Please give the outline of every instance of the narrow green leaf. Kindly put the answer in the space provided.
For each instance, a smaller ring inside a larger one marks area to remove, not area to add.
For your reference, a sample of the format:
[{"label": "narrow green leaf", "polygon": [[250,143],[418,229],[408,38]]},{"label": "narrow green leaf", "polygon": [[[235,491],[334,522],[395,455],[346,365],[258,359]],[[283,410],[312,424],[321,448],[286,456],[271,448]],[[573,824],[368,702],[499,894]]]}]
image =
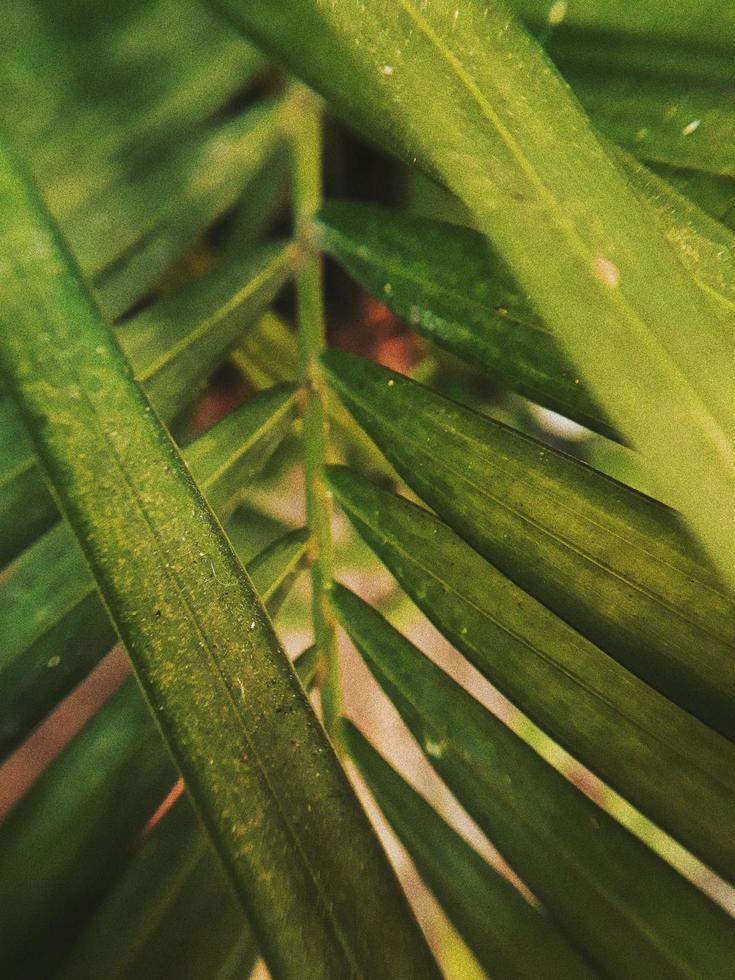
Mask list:
[{"label": "narrow green leaf", "polygon": [[735,803],[735,746],[639,680],[490,565],[443,523],[421,508],[378,487],[340,467],[330,470],[329,483],[356,528],[432,622],[497,688],[554,739],[652,819],[727,878],[735,880],[735,831],[730,817]]},{"label": "narrow green leaf", "polygon": [[287,177],[289,162],[288,141],[278,147],[248,184],[237,203],[232,220],[233,224],[223,245],[226,255],[239,251],[244,254],[258,244],[276,224],[288,201],[288,190]]},{"label": "narrow green leaf", "polygon": [[[198,385],[256,320],[278,292],[290,273],[294,256],[292,246],[269,244],[247,258],[238,252],[193,286],[160,302],[152,309],[116,331],[120,343],[129,358],[138,379],[145,387],[160,417],[168,423],[191,401]],[[16,444],[10,462],[0,467],[0,564],[7,562],[51,525],[58,515],[58,510],[42,476],[33,446],[12,402],[8,402],[9,410],[0,412],[0,443]]]},{"label": "narrow green leaf", "polygon": [[132,961],[128,976],[133,980],[145,977],[155,980],[168,975],[185,980],[196,980],[217,975],[229,967],[236,955],[240,980],[249,976],[258,956],[258,951],[252,931],[243,917],[242,909],[233,899],[231,889],[216,861],[216,856],[210,852],[203,854],[174,902],[159,922],[156,933]]},{"label": "narrow green leaf", "polygon": [[[647,34],[629,34],[616,28],[608,30],[574,26],[573,19],[550,28],[547,18],[551,7],[547,7],[543,23],[538,17],[529,22],[551,58],[565,76],[585,72],[596,73],[599,78],[632,77],[645,82],[651,78],[676,79],[684,95],[688,89],[711,86],[725,89],[732,83],[732,52],[727,45],[717,46],[699,45],[695,39],[683,43],[665,35],[665,19],[670,16],[670,10],[661,16],[658,26]],[[527,5],[526,0],[512,0],[512,6]],[[626,16],[627,11],[618,6],[618,15]]]},{"label": "narrow green leaf", "polygon": [[[211,973],[215,957],[227,952],[238,932],[249,934],[240,909],[186,797],[176,804],[171,824],[164,820],[162,832],[155,831],[128,865],[99,909],[87,905],[77,927],[85,931],[77,949],[75,930],[60,936],[59,955],[69,962],[69,973],[85,975],[88,962],[105,959],[96,972],[107,977],[115,970],[130,969],[133,975],[143,975],[147,956],[154,961],[162,946],[172,961],[181,950],[189,951],[175,975],[183,977],[186,968],[196,980],[204,969],[198,957],[206,954]],[[99,811],[86,796],[90,793],[105,800],[139,779],[133,746],[142,742],[147,748],[147,763],[158,775],[158,800],[166,792],[173,776],[160,738],[151,743],[149,715],[133,711],[133,703],[142,704],[139,692],[129,683],[118,699],[115,715],[110,707],[103,710],[103,722],[59,757],[41,782],[20,805],[21,817],[10,823],[8,850],[21,850],[47,830],[45,783],[62,786],[69,795],[58,802],[57,821],[75,820],[70,850],[60,856],[66,867],[55,870],[56,877],[79,875],[78,861],[88,890],[101,892],[111,881],[106,855],[121,848],[116,824],[110,823],[107,834],[94,824]],[[288,535],[292,547],[268,548],[247,566],[270,613],[274,614],[284,578],[292,567],[295,534]],[[35,857],[35,892],[26,883],[26,929],[43,932],[45,919],[57,914],[45,891],[46,861],[59,862],[59,854],[50,848]],[[97,771],[100,739],[119,740],[126,751],[118,750],[102,771],[104,779],[89,786],[88,771]],[[309,688],[317,665],[316,648],[310,648],[293,663],[303,687]],[[13,872],[24,873],[25,863],[18,863],[6,884],[8,894],[14,890]],[[226,935],[213,934],[212,909],[216,906],[222,910],[215,923]],[[203,894],[210,909],[205,915],[199,906]],[[136,827],[137,811],[130,818],[130,834]],[[64,799],[70,800],[71,814],[66,813]],[[97,842],[91,850],[86,849],[87,839]],[[131,967],[129,962],[136,952],[141,954]],[[182,922],[188,923],[183,935],[180,931]],[[208,944],[214,939],[216,952]],[[165,939],[175,932],[177,939]],[[169,942],[177,949],[166,949]],[[155,923],[156,935],[150,936]]]},{"label": "narrow green leaf", "polygon": [[87,565],[66,522],[60,522],[22,555],[0,589],[0,759],[16,748],[55,705],[86,676],[115,643],[116,634],[95,587]]},{"label": "narrow green leaf", "polygon": [[731,231],[735,230],[735,179],[672,168],[661,165],[653,168],[658,175],[677,191]]},{"label": "narrow green leaf", "polygon": [[319,651],[316,645],[312,645],[297,656],[294,662],[294,668],[305,690],[309,691],[315,684],[317,679],[320,662],[320,656]]},{"label": "narrow green leaf", "polygon": [[575,460],[456,404],[398,374],[333,349],[323,358],[329,379],[350,410],[413,490],[446,522],[493,565],[630,670],[720,732],[735,740],[735,607],[670,510]]},{"label": "narrow green leaf", "polygon": [[735,952],[735,924],[727,915],[582,794],[356,596],[341,587],[334,588],[333,602],[337,615],[438,773],[562,928],[607,975],[645,980],[655,976],[727,978]]},{"label": "narrow green leaf", "polygon": [[178,144],[185,143],[247,83],[262,62],[261,56],[211,17],[201,5],[191,0],[159,0],[115,6],[86,3],[60,13],[53,0],[42,0],[30,6],[22,0],[9,0],[4,4],[5,26],[0,43],[0,75],[4,97],[0,102],[0,119],[39,181],[55,216],[63,218],[111,184],[129,182],[156,156],[159,160]]},{"label": "narrow green leaf", "polygon": [[156,716],[232,882],[249,913],[262,953],[276,977],[415,974],[433,976],[436,969],[387,863],[262,608],[220,528],[186,472],[174,446],[147,403],[39,203],[5,149],[0,153],[0,212],[2,216],[2,318],[13,330],[3,330],[0,360],[67,515],[77,535]]},{"label": "narrow green leaf", "polygon": [[[96,201],[89,212],[78,214],[68,230],[69,242],[80,257],[99,250],[99,239],[110,235],[110,214],[117,233],[112,262],[94,273],[95,292],[105,311],[112,315],[120,314],[139,296],[152,287],[185,249],[195,241],[217,217],[235,202],[274,152],[282,135],[283,116],[289,106],[279,101],[271,105],[259,106],[227,123],[192,147],[186,146],[160,169],[149,175],[151,193],[142,193],[141,188],[124,185],[116,189],[112,201]],[[123,219],[127,209],[131,212],[127,224]]]},{"label": "narrow green leaf", "polygon": [[295,380],[298,374],[296,340],[295,335],[277,315],[269,311],[262,316],[252,330],[246,334],[233,354],[233,359],[257,388],[268,387],[276,383]]},{"label": "narrow green leaf", "polygon": [[282,384],[261,393],[228,415],[183,450],[183,456],[195,481],[204,494],[211,508],[219,515],[228,518],[247,494],[248,486],[262,469],[291,429],[295,414],[296,392],[292,385]]},{"label": "narrow green leaf", "polygon": [[[304,566],[309,544],[309,534],[305,528],[288,532],[269,546],[248,564],[248,572],[257,593],[268,608],[271,615],[275,615],[289,592],[295,578]],[[304,660],[304,668],[308,673],[310,669],[309,660]]]},{"label": "narrow green leaf", "polygon": [[[732,55],[735,50],[735,35],[732,29],[732,14],[727,0],[682,0],[674,6],[668,6],[661,0],[640,0],[634,6],[624,5],[612,0],[572,0],[554,11],[546,0],[512,0],[511,6],[535,29],[551,30],[551,43],[555,50],[557,46],[584,62],[601,52],[609,58],[615,56],[632,59],[623,63],[630,64],[646,50],[647,56],[642,62],[651,71],[689,65],[694,76],[701,77],[703,64],[710,58],[714,65],[720,64],[725,78],[732,78]],[[652,53],[659,49],[667,59],[661,63],[651,62]]]},{"label": "narrow green leaf", "polygon": [[240,505],[227,523],[227,533],[233,547],[243,563],[247,563],[252,560],[277,539],[289,531],[289,526],[280,518],[263,508],[256,506],[251,500]]},{"label": "narrow green leaf", "polygon": [[[317,227],[322,245],[360,284],[431,341],[497,377],[514,390],[594,430],[615,438],[615,430],[582,384],[578,374],[547,327],[520,290],[501,258],[489,249],[486,238],[471,229],[370,205],[331,201],[323,207]],[[728,319],[735,309],[735,236],[628,155],[616,152],[643,203],[653,211],[661,229],[706,294]]]},{"label": "narrow green leaf", "polygon": [[161,798],[162,788],[174,782],[174,770],[133,681],[129,679],[55,761],[7,818],[0,829],[0,930],[2,934],[3,970],[9,977],[51,976],[53,963],[63,945],[76,935],[86,915],[95,907],[107,887],[125,865],[130,847]]},{"label": "narrow green leaf", "polygon": [[361,285],[431,341],[494,376],[518,392],[594,430],[613,436],[614,429],[581,383],[577,373],[546,326],[519,289],[502,260],[490,252],[485,237],[473,230],[370,205],[330,201],[322,210],[318,225],[320,241],[327,252],[339,261]]},{"label": "narrow green leaf", "polygon": [[26,431],[13,400],[0,391],[0,568],[7,564],[29,544],[51,527],[57,518],[58,510],[39,468]]},{"label": "narrow green leaf", "polygon": [[632,180],[636,192],[653,213],[662,231],[698,284],[722,315],[724,328],[733,331],[732,315],[735,310],[735,236],[732,231],[703,211],[702,208],[671,187],[670,183],[637,162],[628,154],[618,150],[616,156]]},{"label": "narrow green leaf", "polygon": [[[655,1],[648,0],[645,26],[634,23],[629,10],[610,4],[606,10],[576,2],[553,5],[537,0],[513,0],[512,4],[530,24],[600,130],[630,149],[641,159],[718,173],[730,173],[735,163],[733,116],[729,108],[735,35],[726,3],[720,2],[707,11],[706,21],[692,22],[693,3],[678,4],[674,11]],[[718,36],[705,39],[702,27],[709,31],[714,23],[719,26]]]},{"label": "narrow green leaf", "polygon": [[247,258],[237,252],[218,265],[204,281],[198,280],[159,303],[116,332],[120,343],[128,357],[137,380],[146,388],[161,418],[168,421],[193,397],[195,386],[222,361],[223,357],[258,319],[283,286],[292,271],[295,257],[293,246],[280,243],[261,247]]},{"label": "narrow green leaf", "polygon": [[545,916],[530,905],[510,883],[484,861],[439,815],[428,803],[395,772],[354,725],[346,720],[341,727],[344,744],[380,808],[410,855],[421,875],[489,975],[526,980],[530,977],[590,977],[598,975],[579,956]]},{"label": "narrow green leaf", "polygon": [[591,74],[586,71],[565,71],[562,63],[564,75],[595,124],[602,133],[643,160],[731,177],[735,175],[735,117],[730,98],[732,79],[720,89],[693,85],[690,79],[671,80],[634,75],[613,77]]},{"label": "narrow green leaf", "polygon": [[[641,452],[664,497],[683,513],[731,585],[735,582],[735,404],[730,394],[735,368],[735,346],[714,310],[644,209],[620,169],[611,161],[579,106],[540,48],[515,21],[504,4],[438,2],[353,0],[327,5],[314,0],[269,0],[256,4],[233,0],[217,0],[217,7],[224,10],[256,40],[313,85],[354,125],[439,177],[473,213],[560,342],[618,431]],[[699,11],[690,23],[704,25]]]},{"label": "narrow green leaf", "polygon": [[[114,980],[157,980],[165,976],[175,976],[181,980],[200,980],[204,976],[214,976],[228,961],[234,948],[241,943],[249,944],[251,968],[257,956],[255,942],[221,869],[204,836],[188,799],[182,797],[154,828],[105,901],[92,917],[80,941],[65,961],[60,976],[71,980],[99,976]],[[244,967],[242,977],[249,975]]]},{"label": "narrow green leaf", "polygon": [[[16,747],[29,732],[95,665],[116,641],[114,630],[70,527],[63,520],[21,556],[0,588],[0,758]],[[221,520],[227,520],[251,481],[290,428],[295,398],[292,387],[280,386],[262,394],[228,416],[188,447],[183,455],[200,489]],[[281,544],[277,543],[259,559],[256,590],[267,605],[272,591],[281,597],[289,588],[306,548],[300,532],[295,532]]]},{"label": "narrow green leaf", "polygon": [[[241,369],[256,388],[262,388],[284,381],[293,381],[298,375],[296,337],[283,320],[269,310],[246,334],[232,355],[233,362]],[[326,393],[331,436],[354,453],[356,449],[362,460],[375,466],[376,460],[370,441],[337,399]]]}]

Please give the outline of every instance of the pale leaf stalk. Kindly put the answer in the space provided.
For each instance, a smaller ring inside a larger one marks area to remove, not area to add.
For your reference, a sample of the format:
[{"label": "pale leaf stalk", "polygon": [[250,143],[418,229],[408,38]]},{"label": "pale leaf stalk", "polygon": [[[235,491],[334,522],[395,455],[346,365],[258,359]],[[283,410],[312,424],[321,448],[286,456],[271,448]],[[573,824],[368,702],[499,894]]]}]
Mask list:
[{"label": "pale leaf stalk", "polygon": [[298,315],[298,350],[299,374],[303,388],[303,435],[307,522],[313,541],[312,582],[312,599],[315,642],[322,659],[321,701],[326,731],[335,739],[342,705],[339,655],[334,617],[327,599],[327,592],[334,578],[334,551],[332,533],[332,502],[324,477],[327,455],[327,413],[325,403],[325,385],[318,359],[325,346],[325,324],[323,302],[322,263],[320,251],[314,240],[314,220],[322,202],[322,128],[320,107],[315,95],[303,88],[303,97],[294,129],[293,148],[293,186],[296,232],[303,256],[296,279]]}]

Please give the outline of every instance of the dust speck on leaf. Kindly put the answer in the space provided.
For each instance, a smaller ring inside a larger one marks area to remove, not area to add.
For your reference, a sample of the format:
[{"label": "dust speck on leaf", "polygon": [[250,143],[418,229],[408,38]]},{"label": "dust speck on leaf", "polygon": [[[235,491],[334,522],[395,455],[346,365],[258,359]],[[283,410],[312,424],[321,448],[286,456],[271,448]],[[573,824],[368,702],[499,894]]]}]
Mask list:
[{"label": "dust speck on leaf", "polygon": [[424,747],[427,754],[429,757],[438,759],[442,757],[446,750],[446,742],[441,741],[433,738],[427,737],[424,741]]},{"label": "dust speck on leaf", "polygon": [[551,26],[560,25],[565,18],[567,13],[568,7],[566,0],[556,0],[549,9],[547,16],[547,23]]},{"label": "dust speck on leaf", "polygon": [[593,270],[597,278],[607,286],[613,288],[619,286],[620,282],[620,272],[617,266],[609,259],[604,256],[597,256],[593,263]]}]

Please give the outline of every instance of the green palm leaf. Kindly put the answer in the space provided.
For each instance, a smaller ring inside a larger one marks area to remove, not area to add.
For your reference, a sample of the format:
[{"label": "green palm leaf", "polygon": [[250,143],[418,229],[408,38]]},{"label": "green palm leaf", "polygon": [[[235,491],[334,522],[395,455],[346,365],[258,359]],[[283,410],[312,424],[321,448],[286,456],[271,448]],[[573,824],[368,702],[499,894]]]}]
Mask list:
[{"label": "green palm leaf", "polygon": [[329,484],[355,526],[430,620],[492,683],[540,727],[661,826],[727,878],[735,880],[735,850],[731,815],[735,799],[735,746],[644,684],[490,565],[443,523],[421,508],[380,488],[345,469],[331,469]]},{"label": "green palm leaf", "polygon": [[[427,956],[342,773],[275,638],[267,618],[223,534],[185,470],[170,439],[155,418],[40,206],[4,150],[0,170],[5,256],[13,275],[3,280],[3,316],[14,328],[4,333],[0,362],[19,400],[50,477],[95,574],[110,613],[136,665],[137,673],[240,897],[249,908],[261,949],[283,977],[313,972],[337,975],[363,969],[380,973],[406,958]],[[373,894],[370,915],[392,939],[377,947],[361,938],[367,910],[360,908],[361,928],[357,931],[358,882]],[[347,863],[337,841],[350,844]]]},{"label": "green palm leaf", "polygon": [[559,924],[602,969],[618,976],[645,977],[656,975],[683,977],[727,977],[735,947],[735,928],[731,919],[557,773],[515,735],[427,659],[366,604],[339,586],[332,597],[339,617],[437,772]]}]

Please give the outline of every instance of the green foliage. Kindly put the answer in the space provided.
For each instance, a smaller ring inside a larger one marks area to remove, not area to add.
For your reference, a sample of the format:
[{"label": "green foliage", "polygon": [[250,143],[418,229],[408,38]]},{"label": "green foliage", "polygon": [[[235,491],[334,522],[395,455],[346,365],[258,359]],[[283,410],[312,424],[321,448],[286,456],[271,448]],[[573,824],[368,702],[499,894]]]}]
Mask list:
[{"label": "green foliage", "polygon": [[[125,4],[8,0],[0,52],[0,757],[5,761],[121,641],[133,671],[11,809],[0,827],[0,957],[9,978],[247,977],[261,955],[274,978],[429,978],[452,974],[453,952],[395,875],[350,782],[356,772],[480,970],[499,977],[729,978],[735,958],[735,603],[735,414],[735,124],[730,102],[735,33],[729,2],[550,0],[339,0],[157,0]],[[404,726],[395,745],[362,705],[391,703]],[[358,692],[343,675],[349,639],[370,671]],[[474,828],[425,786],[431,772]],[[427,619],[448,643],[441,668]],[[647,497],[628,484],[630,471],[655,492]]]}]

